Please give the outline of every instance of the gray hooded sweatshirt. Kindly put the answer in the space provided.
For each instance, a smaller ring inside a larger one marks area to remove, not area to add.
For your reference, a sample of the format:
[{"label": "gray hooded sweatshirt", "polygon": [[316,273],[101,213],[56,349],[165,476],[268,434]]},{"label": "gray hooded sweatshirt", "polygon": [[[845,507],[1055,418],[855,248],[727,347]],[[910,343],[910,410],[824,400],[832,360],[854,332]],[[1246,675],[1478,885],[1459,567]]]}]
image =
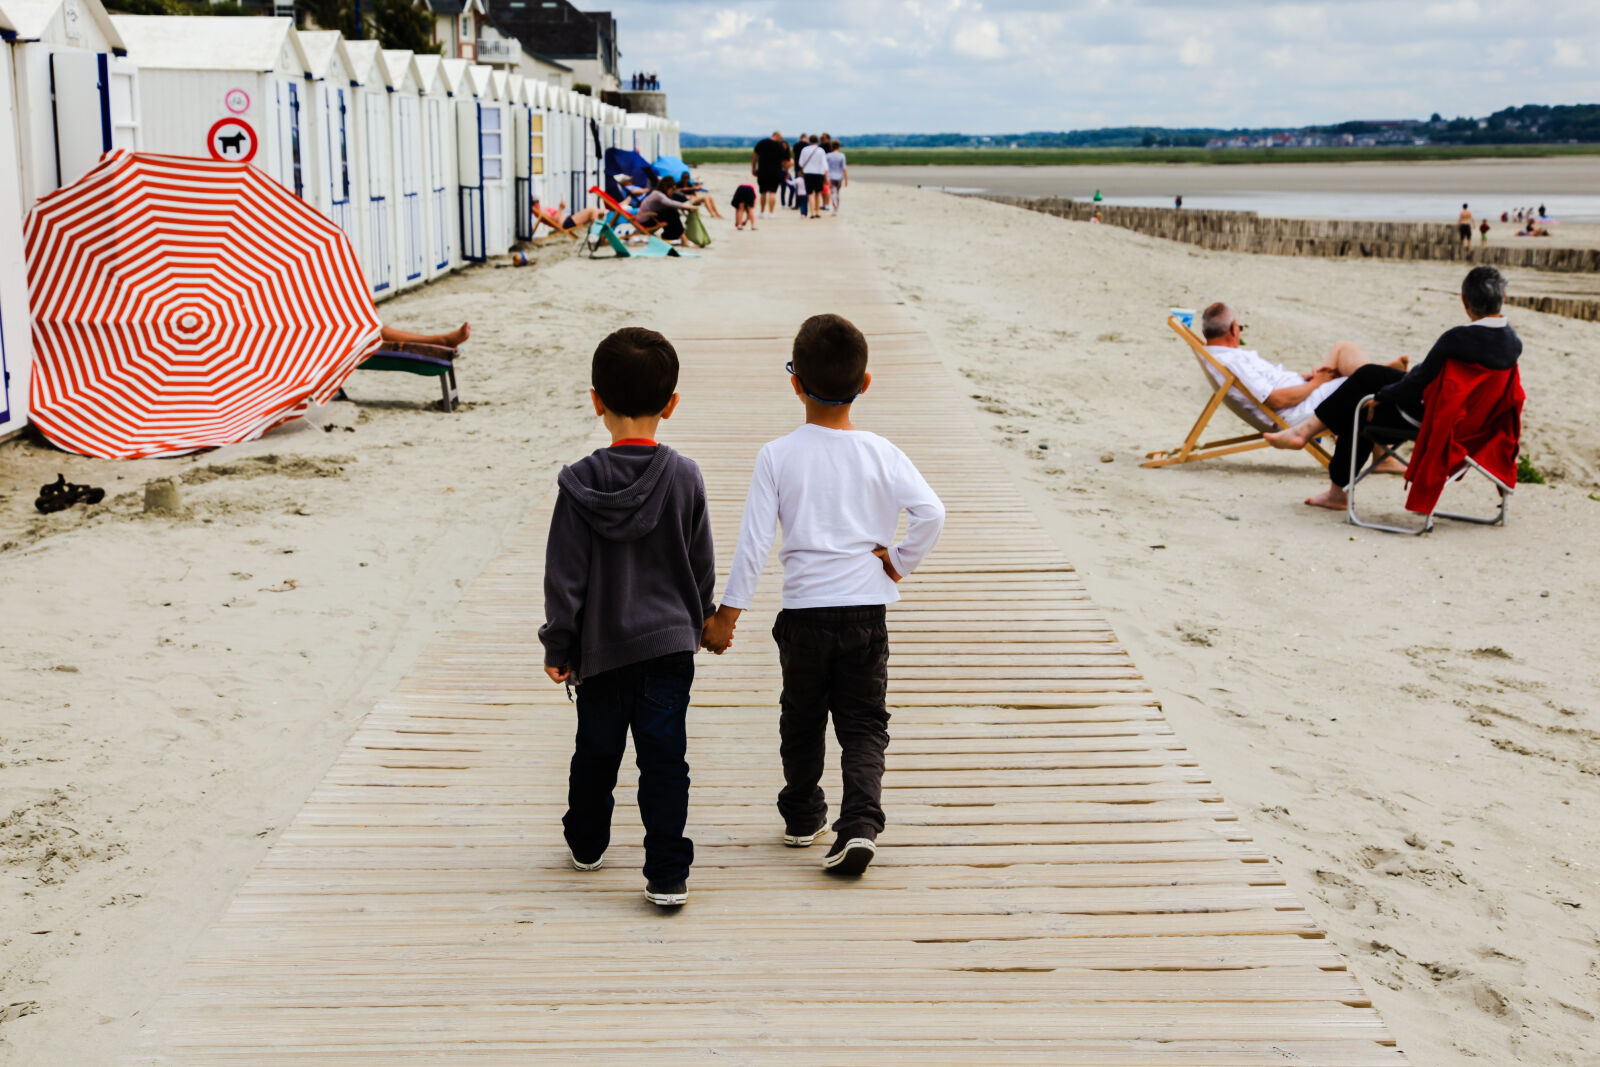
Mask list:
[{"label": "gray hooded sweatshirt", "polygon": [[547,546],[545,581],[545,623],[539,631],[547,667],[571,667],[575,682],[641,661],[698,649],[704,619],[714,611],[714,552],[703,481],[698,466],[666,445],[628,445],[604,448],[561,470]]}]

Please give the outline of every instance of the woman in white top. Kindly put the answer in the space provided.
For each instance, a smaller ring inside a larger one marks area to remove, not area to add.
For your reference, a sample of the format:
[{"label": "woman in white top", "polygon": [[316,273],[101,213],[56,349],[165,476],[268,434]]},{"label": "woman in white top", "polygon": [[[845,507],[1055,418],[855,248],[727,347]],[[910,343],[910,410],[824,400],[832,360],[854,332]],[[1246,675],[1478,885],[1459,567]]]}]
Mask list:
[{"label": "woman in white top", "polygon": [[848,182],[845,154],[842,150],[841,142],[835,140],[830,143],[826,157],[830,190],[830,202],[832,210],[837,214],[839,207],[840,191]]}]

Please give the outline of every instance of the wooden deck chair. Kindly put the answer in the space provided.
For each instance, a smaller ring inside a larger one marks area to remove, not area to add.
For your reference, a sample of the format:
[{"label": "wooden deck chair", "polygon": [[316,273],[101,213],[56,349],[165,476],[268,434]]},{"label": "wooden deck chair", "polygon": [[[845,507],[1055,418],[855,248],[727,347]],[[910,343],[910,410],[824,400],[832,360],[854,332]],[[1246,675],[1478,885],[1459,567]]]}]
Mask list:
[{"label": "wooden deck chair", "polygon": [[[1214,391],[1180,447],[1172,449],[1150,452],[1142,466],[1157,467],[1207,459],[1271,446],[1263,438],[1264,433],[1289,428],[1287,423],[1260,399],[1252,395],[1236,376],[1208,351],[1202,339],[1175,317],[1169,317],[1168,324],[1192,349],[1204,374]],[[1224,404],[1240,419],[1257,430],[1253,433],[1199,444],[1199,438],[1217,409]],[[1331,456],[1317,439],[1305,448],[1325,469],[1331,462]]]},{"label": "wooden deck chair", "polygon": [[452,413],[459,402],[459,397],[454,366],[459,349],[418,343],[387,343],[358,365],[358,370],[399,372],[440,379],[441,405],[444,413]]}]

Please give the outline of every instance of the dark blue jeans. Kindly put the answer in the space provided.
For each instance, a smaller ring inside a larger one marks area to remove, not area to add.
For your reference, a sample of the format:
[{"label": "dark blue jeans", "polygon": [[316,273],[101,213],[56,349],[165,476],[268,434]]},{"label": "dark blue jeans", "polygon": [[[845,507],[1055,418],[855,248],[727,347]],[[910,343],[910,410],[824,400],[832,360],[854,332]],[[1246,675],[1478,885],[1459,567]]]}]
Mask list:
[{"label": "dark blue jeans", "polygon": [[694,672],[694,654],[686,651],[636,663],[589,677],[577,688],[577,731],[569,778],[568,809],[563,819],[566,841],[578,860],[591,863],[605,852],[610,842],[613,791],[631,728],[639,774],[637,799],[645,831],[643,872],[648,881],[670,884],[687,878],[693,858],[693,842],[684,835],[690,781],[686,753],[686,714]]}]

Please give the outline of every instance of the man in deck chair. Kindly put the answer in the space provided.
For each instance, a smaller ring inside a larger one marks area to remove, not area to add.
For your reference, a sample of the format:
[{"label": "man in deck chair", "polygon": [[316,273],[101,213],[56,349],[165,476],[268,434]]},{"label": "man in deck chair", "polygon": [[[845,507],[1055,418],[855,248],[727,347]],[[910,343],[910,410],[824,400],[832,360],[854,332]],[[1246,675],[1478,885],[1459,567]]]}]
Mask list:
[{"label": "man in deck chair", "polygon": [[[1309,418],[1320,403],[1338,389],[1343,380],[1360,367],[1377,362],[1352,341],[1339,341],[1331,347],[1322,363],[1306,375],[1290,371],[1284,365],[1270,363],[1256,351],[1240,347],[1244,328],[1232,306],[1219,302],[1211,304],[1203,313],[1201,323],[1206,349],[1255,396],[1260,398],[1291,427]],[[1377,469],[1384,473],[1403,473],[1404,466],[1391,458]],[[1409,363],[1408,357],[1402,356],[1383,365],[1404,373]],[[1230,399],[1248,407],[1255,407],[1235,388]]]}]

